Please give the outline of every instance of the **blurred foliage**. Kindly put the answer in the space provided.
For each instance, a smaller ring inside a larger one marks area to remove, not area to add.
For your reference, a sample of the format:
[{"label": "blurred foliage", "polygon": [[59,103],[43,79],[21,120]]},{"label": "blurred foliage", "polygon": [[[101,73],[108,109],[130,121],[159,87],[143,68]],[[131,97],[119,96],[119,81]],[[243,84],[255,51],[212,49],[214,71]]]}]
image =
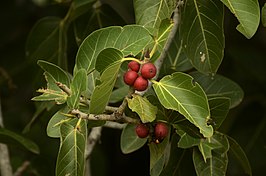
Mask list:
[{"label": "blurred foliage", "polygon": [[[266,132],[266,62],[265,58],[266,44],[266,28],[260,25],[258,31],[252,39],[248,40],[235,29],[238,22],[230,12],[226,9],[225,14],[225,56],[218,73],[223,75],[235,81],[243,88],[245,95],[243,102],[237,107],[229,111],[228,116],[221,127],[221,131],[233,137],[242,146],[248,157],[252,168],[253,174],[257,176],[265,174],[266,160],[266,142],[265,138]],[[25,49],[26,39],[34,24],[41,18],[47,16],[52,16],[65,17],[68,6],[68,1],[58,5],[57,1],[34,0],[34,1],[25,0],[12,0],[8,1],[3,1],[0,7],[0,19],[1,23],[0,34],[0,95],[5,127],[8,129],[18,133],[22,133],[23,129],[30,121],[35,111],[35,104],[30,100],[35,94],[35,90],[43,85],[44,79],[41,72],[36,62],[26,59],[25,54]],[[147,146],[131,154],[127,155],[122,154],[119,144],[121,131],[109,129],[104,129],[101,141],[96,147],[92,156],[92,172],[99,176],[112,175],[148,175],[149,171],[149,154]],[[23,135],[34,141],[40,148],[40,154],[36,155],[14,145],[10,145],[10,152],[13,169],[15,170],[26,160],[30,161],[30,165],[25,174],[26,175],[53,175],[54,173],[59,141],[47,136],[46,129],[49,119],[56,112],[57,108],[52,108],[46,113],[41,113],[38,117],[38,122],[33,124],[31,130]],[[100,27],[111,25],[120,25],[129,24],[134,22],[134,14],[131,0],[116,0],[108,1],[106,0],[101,12],[103,20],[101,24],[96,24],[92,17],[92,25],[88,27],[88,31],[92,31]],[[72,30],[68,31],[70,38],[68,48],[68,58],[69,64],[68,68],[73,68],[74,60],[77,49],[77,45],[73,32],[76,26],[72,26]],[[187,159],[180,163],[186,171],[191,170],[191,175],[195,175],[191,155],[189,151],[183,152],[180,149],[178,154]],[[229,166],[227,175],[231,176],[243,175],[240,168],[229,153]],[[91,17],[95,12],[90,11],[79,19],[81,20]],[[114,15],[114,21],[105,19]],[[260,5],[262,8],[264,1],[260,0]],[[182,169],[178,173],[182,176]],[[100,165],[102,169],[97,169]]]}]

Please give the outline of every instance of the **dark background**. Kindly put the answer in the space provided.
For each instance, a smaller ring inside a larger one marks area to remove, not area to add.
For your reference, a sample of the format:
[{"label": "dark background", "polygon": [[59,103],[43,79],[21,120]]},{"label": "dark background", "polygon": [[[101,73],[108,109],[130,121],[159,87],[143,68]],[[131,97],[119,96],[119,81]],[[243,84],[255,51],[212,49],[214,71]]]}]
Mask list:
[{"label": "dark background", "polygon": [[[221,131],[233,137],[243,148],[247,155],[251,165],[254,176],[265,175],[266,171],[266,77],[266,28],[261,25],[253,38],[248,40],[235,29],[238,23],[235,17],[226,9],[225,22],[225,38],[226,42],[225,55],[222,65],[219,69],[218,73],[226,76],[239,84],[243,89],[245,93],[243,102],[237,107],[231,110],[228,115],[220,130]],[[60,6],[54,3],[50,4],[46,3],[41,5],[29,0],[10,0],[1,2],[0,11],[0,67],[1,71],[0,78],[0,95],[5,127],[10,130],[20,133],[31,119],[35,111],[34,103],[30,99],[36,94],[35,92],[41,85],[45,87],[41,69],[37,66],[36,62],[29,61],[25,56],[25,45],[27,37],[31,29],[37,20],[46,16],[55,16],[64,17],[67,10],[67,5]],[[149,152],[147,147],[128,155],[123,155],[120,150],[120,135],[121,131],[112,129],[104,129],[100,142],[96,147],[92,156],[92,169],[93,175],[101,176],[110,175],[148,175],[149,171]],[[55,165],[59,144],[59,140],[50,138],[46,135],[46,126],[55,109],[41,114],[36,123],[33,124],[31,131],[24,135],[36,142],[40,148],[40,155],[33,154],[24,149],[15,145],[10,145],[10,154],[14,172],[26,159],[32,163],[24,175],[54,175]],[[125,23],[129,24],[134,22],[134,14],[131,1],[114,0],[109,2],[119,15],[121,15]],[[243,171],[239,167],[239,166],[233,159],[229,158],[228,175],[243,175]],[[188,151],[186,155],[187,160],[181,163],[185,170],[193,170],[191,155]],[[69,58],[69,63],[73,64],[76,51],[76,47],[70,49]],[[264,1],[260,0],[261,8]],[[69,68],[74,68],[71,64]],[[3,73],[7,74],[6,78]]]}]

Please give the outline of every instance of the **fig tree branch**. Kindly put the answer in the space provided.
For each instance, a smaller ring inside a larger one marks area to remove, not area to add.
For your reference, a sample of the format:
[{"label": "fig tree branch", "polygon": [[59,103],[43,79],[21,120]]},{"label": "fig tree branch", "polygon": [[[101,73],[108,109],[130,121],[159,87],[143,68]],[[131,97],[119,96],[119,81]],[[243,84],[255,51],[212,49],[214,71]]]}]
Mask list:
[{"label": "fig tree branch", "polygon": [[76,109],[74,109],[69,113],[79,118],[90,120],[96,120],[111,121],[115,121],[127,123],[139,123],[139,120],[137,119],[132,118],[124,115],[120,115],[120,114],[113,112],[115,113],[109,114],[87,114]]}]

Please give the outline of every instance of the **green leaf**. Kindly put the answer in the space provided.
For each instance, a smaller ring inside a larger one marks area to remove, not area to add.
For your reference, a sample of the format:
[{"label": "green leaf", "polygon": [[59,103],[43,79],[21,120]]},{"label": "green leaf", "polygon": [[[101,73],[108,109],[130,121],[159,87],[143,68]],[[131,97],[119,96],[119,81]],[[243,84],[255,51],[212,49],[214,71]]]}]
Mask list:
[{"label": "green leaf", "polygon": [[259,4],[257,0],[221,0],[236,17],[240,23],[237,27],[237,30],[243,34],[246,38],[250,39],[255,33],[256,32],[260,22],[260,13]]},{"label": "green leaf", "polygon": [[59,26],[61,19],[57,17],[46,17],[41,19],[33,26],[33,27],[28,37],[26,44],[26,56],[31,60],[35,61],[38,59],[50,59],[48,60],[56,59],[58,55],[59,41],[58,43],[59,37]]},{"label": "green leaf", "polygon": [[230,103],[230,108],[233,108],[237,106],[242,101],[244,94],[244,93],[240,86],[231,80],[225,77],[220,75],[216,75],[212,77],[202,74],[198,72],[194,72],[190,74],[193,78],[194,76],[195,81],[199,83],[204,90],[208,97],[208,98],[221,97],[225,97],[230,98],[231,102]]},{"label": "green leaf", "polygon": [[207,122],[210,117],[210,112],[208,103],[207,98],[204,92],[198,83],[194,83],[191,76],[180,72],[178,72],[171,75],[166,76],[159,81],[161,82],[155,82],[153,85],[154,90],[162,105],[166,108],[175,110],[186,117],[189,121],[199,128],[201,133],[206,137],[211,137],[213,133],[213,128],[207,125]]},{"label": "green leaf", "polygon": [[212,157],[210,158],[205,162],[202,157],[201,153],[195,148],[194,147],[193,154],[193,161],[197,175],[200,176],[221,176],[225,176],[226,174],[227,166],[228,162],[228,158],[227,153],[223,153],[213,152]]},{"label": "green leaf", "polygon": [[234,139],[229,136],[227,136],[227,138],[229,142],[230,146],[229,153],[232,153],[233,155],[237,160],[240,164],[242,168],[245,172],[245,174],[247,174],[251,176],[252,176],[252,172],[250,164],[248,159],[244,151],[241,147]]},{"label": "green leaf", "polygon": [[110,103],[116,103],[123,100],[127,95],[129,91],[129,86],[125,86],[118,88],[113,91],[112,92],[112,93],[109,100]]},{"label": "green leaf", "polygon": [[186,0],[181,14],[182,18],[180,29],[181,34],[183,42],[182,44],[185,52],[194,67],[199,71],[205,74],[215,74],[217,71],[221,63],[223,58],[224,46],[224,42],[223,21],[224,11],[222,3],[217,0]]},{"label": "green leaf", "polygon": [[130,109],[134,112],[136,112],[139,116],[143,124],[144,123],[151,122],[155,120],[156,118],[157,110],[158,110],[156,106],[152,105],[146,97],[143,97],[139,95],[133,95],[133,97],[132,99],[128,99],[128,105]]},{"label": "green leaf", "polygon": [[178,31],[177,31],[167,51],[165,59],[163,60],[162,69],[165,74],[172,74],[173,72],[180,71],[186,71],[192,68],[194,68],[193,67],[190,62],[190,61],[187,57],[184,52],[184,49],[182,45],[183,40],[180,40],[180,35]]},{"label": "green leaf", "polygon": [[81,15],[90,10],[92,9],[90,8],[96,0],[74,0],[72,4],[70,5],[73,5],[69,8],[73,8],[70,10],[72,10],[69,16],[69,20],[72,21],[74,20]]},{"label": "green leaf", "polygon": [[136,134],[135,129],[136,125],[132,124],[127,124],[125,128],[123,130],[121,135],[120,146],[123,153],[126,154],[131,153],[139,149],[143,146],[144,146],[147,141],[147,138],[139,138]]},{"label": "green leaf", "polygon": [[74,25],[74,29],[75,37],[77,44],[80,45],[83,40],[92,32],[100,28],[117,25],[121,26],[126,25],[124,21],[118,13],[107,4],[100,4],[97,8],[96,5],[100,3],[95,3],[97,4],[91,6],[91,5],[85,9],[87,12],[78,18],[73,21]]},{"label": "green leaf", "polygon": [[181,148],[185,149],[187,148],[191,148],[191,147],[199,145],[201,140],[200,138],[195,138],[193,137],[181,130],[177,130],[176,132],[178,133],[181,138],[180,139],[178,142],[178,147]]},{"label": "green leaf", "polygon": [[114,26],[101,29],[95,31],[88,36],[82,43],[78,51],[76,59],[76,63],[74,73],[76,73],[79,69],[84,68],[87,72],[91,72],[95,67],[95,63],[99,53],[103,50],[107,48],[114,48],[119,50],[125,55],[130,55],[128,54],[136,55],[145,48],[145,46],[149,44],[152,40],[152,38],[149,33],[144,27],[135,25],[129,25],[122,27]]},{"label": "green leaf", "polygon": [[61,134],[60,143],[60,147],[57,160],[56,167],[56,176],[64,176],[68,175],[75,176],[83,176],[85,172],[85,149],[87,137],[87,132],[86,121],[81,119],[74,126],[68,123],[68,122],[61,124],[60,129],[60,136]]},{"label": "green leaf", "polygon": [[60,127],[62,123],[63,125],[63,123],[71,121],[72,117],[69,117],[65,115],[69,112],[69,109],[66,105],[65,107],[55,113],[49,121],[47,127],[46,132],[47,130],[47,135],[50,137],[55,138],[59,138],[60,136]]},{"label": "green leaf", "polygon": [[3,128],[0,127],[0,143],[7,143],[12,142],[10,143],[17,142],[27,149],[28,150],[36,154],[39,154],[39,149],[38,145],[29,139],[22,136],[14,132],[7,129]]},{"label": "green leaf", "polygon": [[227,153],[229,149],[229,143],[225,135],[221,134],[223,133],[216,132],[208,141],[208,139],[202,140],[198,150],[194,147],[193,154],[193,160],[195,168],[197,175],[219,176],[223,176],[227,174],[226,173],[228,161]]},{"label": "green leaf", "polygon": [[170,146],[169,139],[170,135],[168,133],[168,135],[162,142],[158,144],[154,143],[150,143],[149,145],[150,155],[150,174],[153,176],[159,176],[162,171],[164,167],[168,161],[169,158],[168,158],[170,150]]},{"label": "green leaf", "polygon": [[98,55],[96,69],[97,67],[98,71],[102,72],[100,79],[100,84],[96,86],[91,97],[90,108],[89,106],[90,113],[97,114],[98,114],[102,113],[105,109],[105,108],[108,103],[110,97],[115,84],[116,79],[121,65],[122,63],[123,54],[118,50],[113,48],[108,48],[104,50]]},{"label": "green leaf", "polygon": [[157,48],[159,52],[163,51],[165,44],[169,36],[169,34],[173,27],[173,23],[168,19],[164,19],[166,20],[162,20],[158,30],[158,35],[156,41],[158,43],[158,47]]},{"label": "green leaf", "polygon": [[173,134],[171,137],[171,145],[169,153],[169,158],[168,162],[167,162],[165,167],[160,175],[161,176],[176,176],[180,175],[180,166],[183,160],[184,154],[186,150],[183,150],[177,147],[176,145],[178,141],[178,137],[177,134]]},{"label": "green leaf", "polygon": [[230,106],[230,99],[225,97],[214,97],[216,98],[211,98],[209,99],[209,103],[211,115],[211,121],[213,125],[212,126],[216,129],[218,129],[221,125],[222,123],[225,119],[229,110]]},{"label": "green leaf", "polygon": [[176,6],[176,1],[174,0],[149,0],[145,1],[139,0],[134,0],[134,8],[135,12],[136,24],[142,25],[147,28],[150,32],[152,34],[156,36],[157,36],[157,31],[163,19],[170,19],[171,16]]},{"label": "green leaf", "polygon": [[37,96],[33,98],[32,99],[32,100],[37,101],[54,101],[58,104],[64,104],[67,98],[67,94],[59,88],[56,84],[57,81],[56,81],[52,75],[47,72],[44,72],[45,78],[47,82],[47,88],[45,89],[39,89],[36,91],[44,94]]},{"label": "green leaf", "polygon": [[70,87],[71,87],[71,95],[68,97],[67,102],[68,106],[73,109],[79,108],[78,107],[79,103],[81,94],[83,92],[87,89],[87,84],[88,86],[87,79],[88,81],[86,70],[84,69],[80,69],[74,77]]},{"label": "green leaf", "polygon": [[264,27],[266,27],[266,2],[262,8],[261,13],[261,20]]},{"label": "green leaf", "polygon": [[60,82],[60,83],[64,84],[69,87],[70,85],[70,79],[68,73],[66,72],[62,69],[56,65],[43,60],[39,60],[38,63],[38,64],[42,69],[50,74],[56,82]]}]

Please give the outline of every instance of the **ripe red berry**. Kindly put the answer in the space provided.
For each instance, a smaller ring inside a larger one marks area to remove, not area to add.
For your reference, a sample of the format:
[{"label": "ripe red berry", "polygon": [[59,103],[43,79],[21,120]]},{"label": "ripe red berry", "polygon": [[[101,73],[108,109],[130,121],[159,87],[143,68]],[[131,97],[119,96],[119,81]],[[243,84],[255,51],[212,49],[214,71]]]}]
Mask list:
[{"label": "ripe red berry", "polygon": [[133,86],[135,90],[139,91],[143,91],[147,89],[148,85],[148,80],[143,78],[142,76],[139,76],[135,81]]},{"label": "ripe red berry", "polygon": [[140,64],[139,63],[135,61],[132,61],[128,63],[128,68],[132,70],[133,71],[134,71],[138,72],[140,67]]},{"label": "ripe red berry", "polygon": [[130,70],[125,73],[123,79],[124,77],[124,82],[128,85],[133,85],[135,81],[138,77],[138,76],[137,72]]},{"label": "ripe red berry", "polygon": [[141,138],[146,138],[149,134],[149,130],[148,126],[147,126],[144,124],[138,124],[135,129],[135,131],[138,137]]},{"label": "ripe red berry", "polygon": [[157,71],[155,66],[154,64],[149,62],[150,63],[147,63],[143,64],[142,68],[141,69],[141,74],[143,77],[144,78],[149,79],[153,78],[156,74],[156,70]]},{"label": "ripe red berry", "polygon": [[154,128],[154,133],[156,140],[160,141],[164,139],[168,134],[168,127],[165,123],[161,122],[160,122],[156,123],[156,124]]}]

